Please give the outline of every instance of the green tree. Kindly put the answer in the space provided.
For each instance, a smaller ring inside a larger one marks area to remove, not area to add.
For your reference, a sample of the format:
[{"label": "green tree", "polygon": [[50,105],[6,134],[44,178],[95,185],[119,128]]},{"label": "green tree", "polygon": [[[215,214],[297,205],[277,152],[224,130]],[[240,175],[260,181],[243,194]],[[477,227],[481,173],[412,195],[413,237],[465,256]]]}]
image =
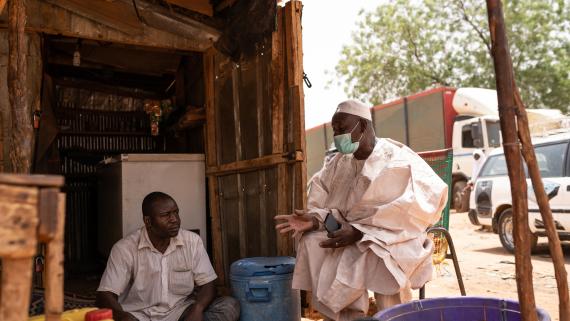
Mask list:
[{"label": "green tree", "polygon": [[[397,0],[380,6],[374,12],[360,12],[361,19],[353,36],[352,43],[343,47],[341,59],[336,67],[336,73],[347,94],[375,104],[380,103],[388,99],[417,92],[436,85],[491,88],[495,86],[485,0],[452,0],[443,2],[434,0]],[[527,106],[533,108],[555,108],[566,111],[570,103],[570,0],[508,0],[503,2],[516,80]]]}]

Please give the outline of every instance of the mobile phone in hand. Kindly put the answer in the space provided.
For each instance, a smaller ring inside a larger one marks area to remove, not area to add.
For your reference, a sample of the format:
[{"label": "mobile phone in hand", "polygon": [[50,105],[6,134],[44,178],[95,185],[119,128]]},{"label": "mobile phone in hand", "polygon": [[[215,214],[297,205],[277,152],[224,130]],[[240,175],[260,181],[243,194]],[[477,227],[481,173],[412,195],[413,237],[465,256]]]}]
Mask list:
[{"label": "mobile phone in hand", "polygon": [[341,228],[341,227],[340,223],[336,220],[332,214],[333,213],[328,213],[325,219],[324,224],[325,229],[330,233],[334,232]]}]

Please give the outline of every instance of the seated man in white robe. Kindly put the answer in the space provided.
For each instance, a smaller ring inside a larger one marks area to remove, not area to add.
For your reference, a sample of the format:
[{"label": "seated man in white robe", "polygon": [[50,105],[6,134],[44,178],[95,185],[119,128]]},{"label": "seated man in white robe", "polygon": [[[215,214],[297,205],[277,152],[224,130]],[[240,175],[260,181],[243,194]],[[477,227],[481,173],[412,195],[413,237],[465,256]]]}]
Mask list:
[{"label": "seated man in white robe", "polygon": [[[379,310],[411,299],[410,289],[419,288],[431,279],[433,269],[431,255],[433,251],[433,244],[426,234],[426,229],[438,221],[447,200],[447,186],[421,157],[402,144],[390,139],[376,138],[371,120],[370,109],[359,101],[350,100],[340,104],[332,119],[335,145],[339,153],[325,161],[322,169],[311,179],[308,195],[308,208],[289,215],[280,215],[275,217],[279,222],[276,227],[282,233],[293,231],[293,236],[302,235],[299,243],[293,281],[293,288],[311,291],[313,306],[327,318],[337,320],[351,320],[365,315],[368,309],[368,290],[374,291]],[[327,232],[323,226],[328,214],[341,225],[338,230]]]}]

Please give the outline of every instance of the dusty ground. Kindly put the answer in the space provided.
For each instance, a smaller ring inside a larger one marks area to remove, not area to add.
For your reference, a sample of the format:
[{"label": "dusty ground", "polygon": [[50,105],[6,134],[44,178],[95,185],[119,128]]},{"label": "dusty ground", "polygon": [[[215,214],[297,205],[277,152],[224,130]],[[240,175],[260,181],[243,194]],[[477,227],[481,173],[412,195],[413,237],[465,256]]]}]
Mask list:
[{"label": "dusty ground", "polygon": [[[452,213],[450,220],[450,230],[456,249],[467,295],[507,298],[518,300],[515,276],[514,256],[502,248],[498,235],[471,224],[468,219],[467,213]],[[539,239],[540,248],[538,253],[532,256],[535,296],[537,305],[547,311],[553,320],[559,320],[558,313],[558,296],[553,267],[549,254],[545,238]],[[460,293],[452,261],[447,259],[436,274],[435,279],[426,285],[426,298],[450,296],[459,296]],[[570,272],[570,242],[563,242],[566,271]],[[418,291],[413,291],[414,299],[418,297]]]},{"label": "dusty ground", "polygon": [[[459,262],[465,285],[467,295],[487,296],[505,298],[517,299],[517,293],[515,275],[514,256],[502,248],[498,235],[491,232],[472,225],[467,218],[467,213],[452,213],[450,220],[450,230],[458,254]],[[540,249],[538,253],[532,256],[535,296],[537,305],[547,311],[553,320],[558,320],[558,295],[553,266],[549,254],[546,238],[539,238]],[[452,260],[446,260],[447,264],[444,265],[436,279],[432,280],[426,287],[426,298],[460,295]],[[566,271],[570,271],[570,242],[563,242],[563,247]]]}]

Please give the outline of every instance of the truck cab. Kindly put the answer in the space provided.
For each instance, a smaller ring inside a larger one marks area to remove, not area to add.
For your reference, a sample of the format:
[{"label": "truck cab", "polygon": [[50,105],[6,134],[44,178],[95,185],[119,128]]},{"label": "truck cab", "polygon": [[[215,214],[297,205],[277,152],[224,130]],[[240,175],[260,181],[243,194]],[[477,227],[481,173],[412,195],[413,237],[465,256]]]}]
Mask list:
[{"label": "truck cab", "polygon": [[461,211],[465,211],[468,207],[468,198],[463,197],[463,191],[467,183],[471,178],[473,163],[473,152],[477,149],[481,149],[487,156],[493,149],[501,146],[501,139],[499,118],[495,115],[477,116],[457,116],[453,126],[452,142],[453,154],[453,188],[452,192],[453,198],[453,203],[456,210]]}]

